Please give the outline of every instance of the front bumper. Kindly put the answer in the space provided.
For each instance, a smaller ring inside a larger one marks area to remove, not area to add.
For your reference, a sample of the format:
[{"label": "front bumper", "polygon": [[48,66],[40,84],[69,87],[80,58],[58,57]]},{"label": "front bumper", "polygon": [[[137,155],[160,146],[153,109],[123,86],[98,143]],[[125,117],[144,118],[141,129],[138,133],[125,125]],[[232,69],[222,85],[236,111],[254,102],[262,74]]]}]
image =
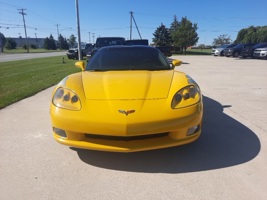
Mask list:
[{"label": "front bumper", "polygon": [[[57,142],[66,145],[79,148],[104,151],[123,152],[131,152],[140,151],[163,148],[181,145],[193,142],[200,136],[202,123],[203,107],[201,102],[192,106],[181,109],[174,110],[170,109],[166,110],[159,108],[159,112],[151,113],[151,111],[143,111],[138,117],[138,113],[132,115],[126,116],[119,113],[112,116],[104,116],[104,113],[99,110],[99,116],[89,117],[84,116],[82,111],[70,111],[58,108],[51,104],[51,112],[52,124],[54,132],[53,136]],[[59,130],[65,132],[66,137],[60,136],[57,132]],[[193,127],[197,127],[192,134],[188,134],[188,130]]]},{"label": "front bumper", "polygon": [[78,57],[78,55],[76,54],[67,54],[69,53],[66,54],[69,59],[74,59]]},{"label": "front bumper", "polygon": [[267,52],[265,51],[262,51],[258,52],[254,52],[253,57],[256,58],[263,58],[267,59]]}]

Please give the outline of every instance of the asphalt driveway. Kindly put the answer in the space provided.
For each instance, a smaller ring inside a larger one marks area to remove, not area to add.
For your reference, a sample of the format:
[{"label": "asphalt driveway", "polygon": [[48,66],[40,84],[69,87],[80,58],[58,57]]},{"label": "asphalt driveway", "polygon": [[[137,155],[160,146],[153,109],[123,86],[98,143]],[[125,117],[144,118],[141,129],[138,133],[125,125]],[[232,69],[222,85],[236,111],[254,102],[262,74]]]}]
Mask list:
[{"label": "asphalt driveway", "polygon": [[267,60],[242,59],[206,56],[178,56],[184,64],[177,68],[186,72],[198,82],[202,90],[204,101],[204,118],[202,135],[197,142],[183,146],[158,150],[126,154],[81,150],[61,145],[54,141],[50,124],[49,109],[52,88],[0,110],[0,199],[33,199],[37,200],[46,199],[56,199],[73,200],[82,199],[99,200],[105,199],[112,200],[143,199],[147,200],[166,199],[206,199],[249,200],[253,199],[262,200],[267,198],[267,136],[267,77]]}]

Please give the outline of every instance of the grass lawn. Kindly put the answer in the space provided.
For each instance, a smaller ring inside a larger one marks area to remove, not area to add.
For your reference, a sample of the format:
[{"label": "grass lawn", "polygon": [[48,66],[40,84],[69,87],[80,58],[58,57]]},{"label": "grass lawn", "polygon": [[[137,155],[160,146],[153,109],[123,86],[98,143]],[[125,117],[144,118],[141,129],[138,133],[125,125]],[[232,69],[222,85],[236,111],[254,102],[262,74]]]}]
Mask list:
[{"label": "grass lawn", "polygon": [[13,103],[35,94],[47,88],[56,84],[66,76],[72,73],[81,71],[73,65],[77,60],[73,60],[65,59],[66,63],[62,63],[62,56],[42,58],[26,60],[5,62],[0,62],[0,109],[5,107]]}]

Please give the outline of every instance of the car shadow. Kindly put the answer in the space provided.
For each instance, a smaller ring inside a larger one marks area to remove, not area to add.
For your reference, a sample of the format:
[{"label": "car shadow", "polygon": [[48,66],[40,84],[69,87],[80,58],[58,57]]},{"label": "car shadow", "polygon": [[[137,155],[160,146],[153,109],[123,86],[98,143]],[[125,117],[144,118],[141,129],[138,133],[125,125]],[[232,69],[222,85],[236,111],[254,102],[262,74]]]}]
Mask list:
[{"label": "car shadow", "polygon": [[104,152],[87,150],[72,148],[71,149],[75,150],[82,161],[90,165],[102,168],[114,170],[134,172],[153,173],[183,173],[210,170],[229,167],[245,163],[255,158],[260,151],[261,147],[260,141],[254,132],[244,125],[227,115],[223,113],[223,109],[231,108],[231,105],[222,105],[216,101],[207,97],[204,97],[204,113],[202,134],[199,139],[195,142],[187,145],[163,149],[131,153],[122,153]]}]

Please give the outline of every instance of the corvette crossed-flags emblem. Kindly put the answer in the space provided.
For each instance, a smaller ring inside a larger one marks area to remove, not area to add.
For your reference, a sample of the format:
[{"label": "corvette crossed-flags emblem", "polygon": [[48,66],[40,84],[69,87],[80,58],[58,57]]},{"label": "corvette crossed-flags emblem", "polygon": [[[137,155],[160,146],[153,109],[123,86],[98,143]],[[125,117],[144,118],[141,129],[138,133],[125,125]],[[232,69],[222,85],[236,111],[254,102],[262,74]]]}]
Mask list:
[{"label": "corvette crossed-flags emblem", "polygon": [[124,114],[127,116],[130,114],[134,113],[136,111],[134,110],[126,110],[128,111],[124,110],[118,110],[119,113]]}]

